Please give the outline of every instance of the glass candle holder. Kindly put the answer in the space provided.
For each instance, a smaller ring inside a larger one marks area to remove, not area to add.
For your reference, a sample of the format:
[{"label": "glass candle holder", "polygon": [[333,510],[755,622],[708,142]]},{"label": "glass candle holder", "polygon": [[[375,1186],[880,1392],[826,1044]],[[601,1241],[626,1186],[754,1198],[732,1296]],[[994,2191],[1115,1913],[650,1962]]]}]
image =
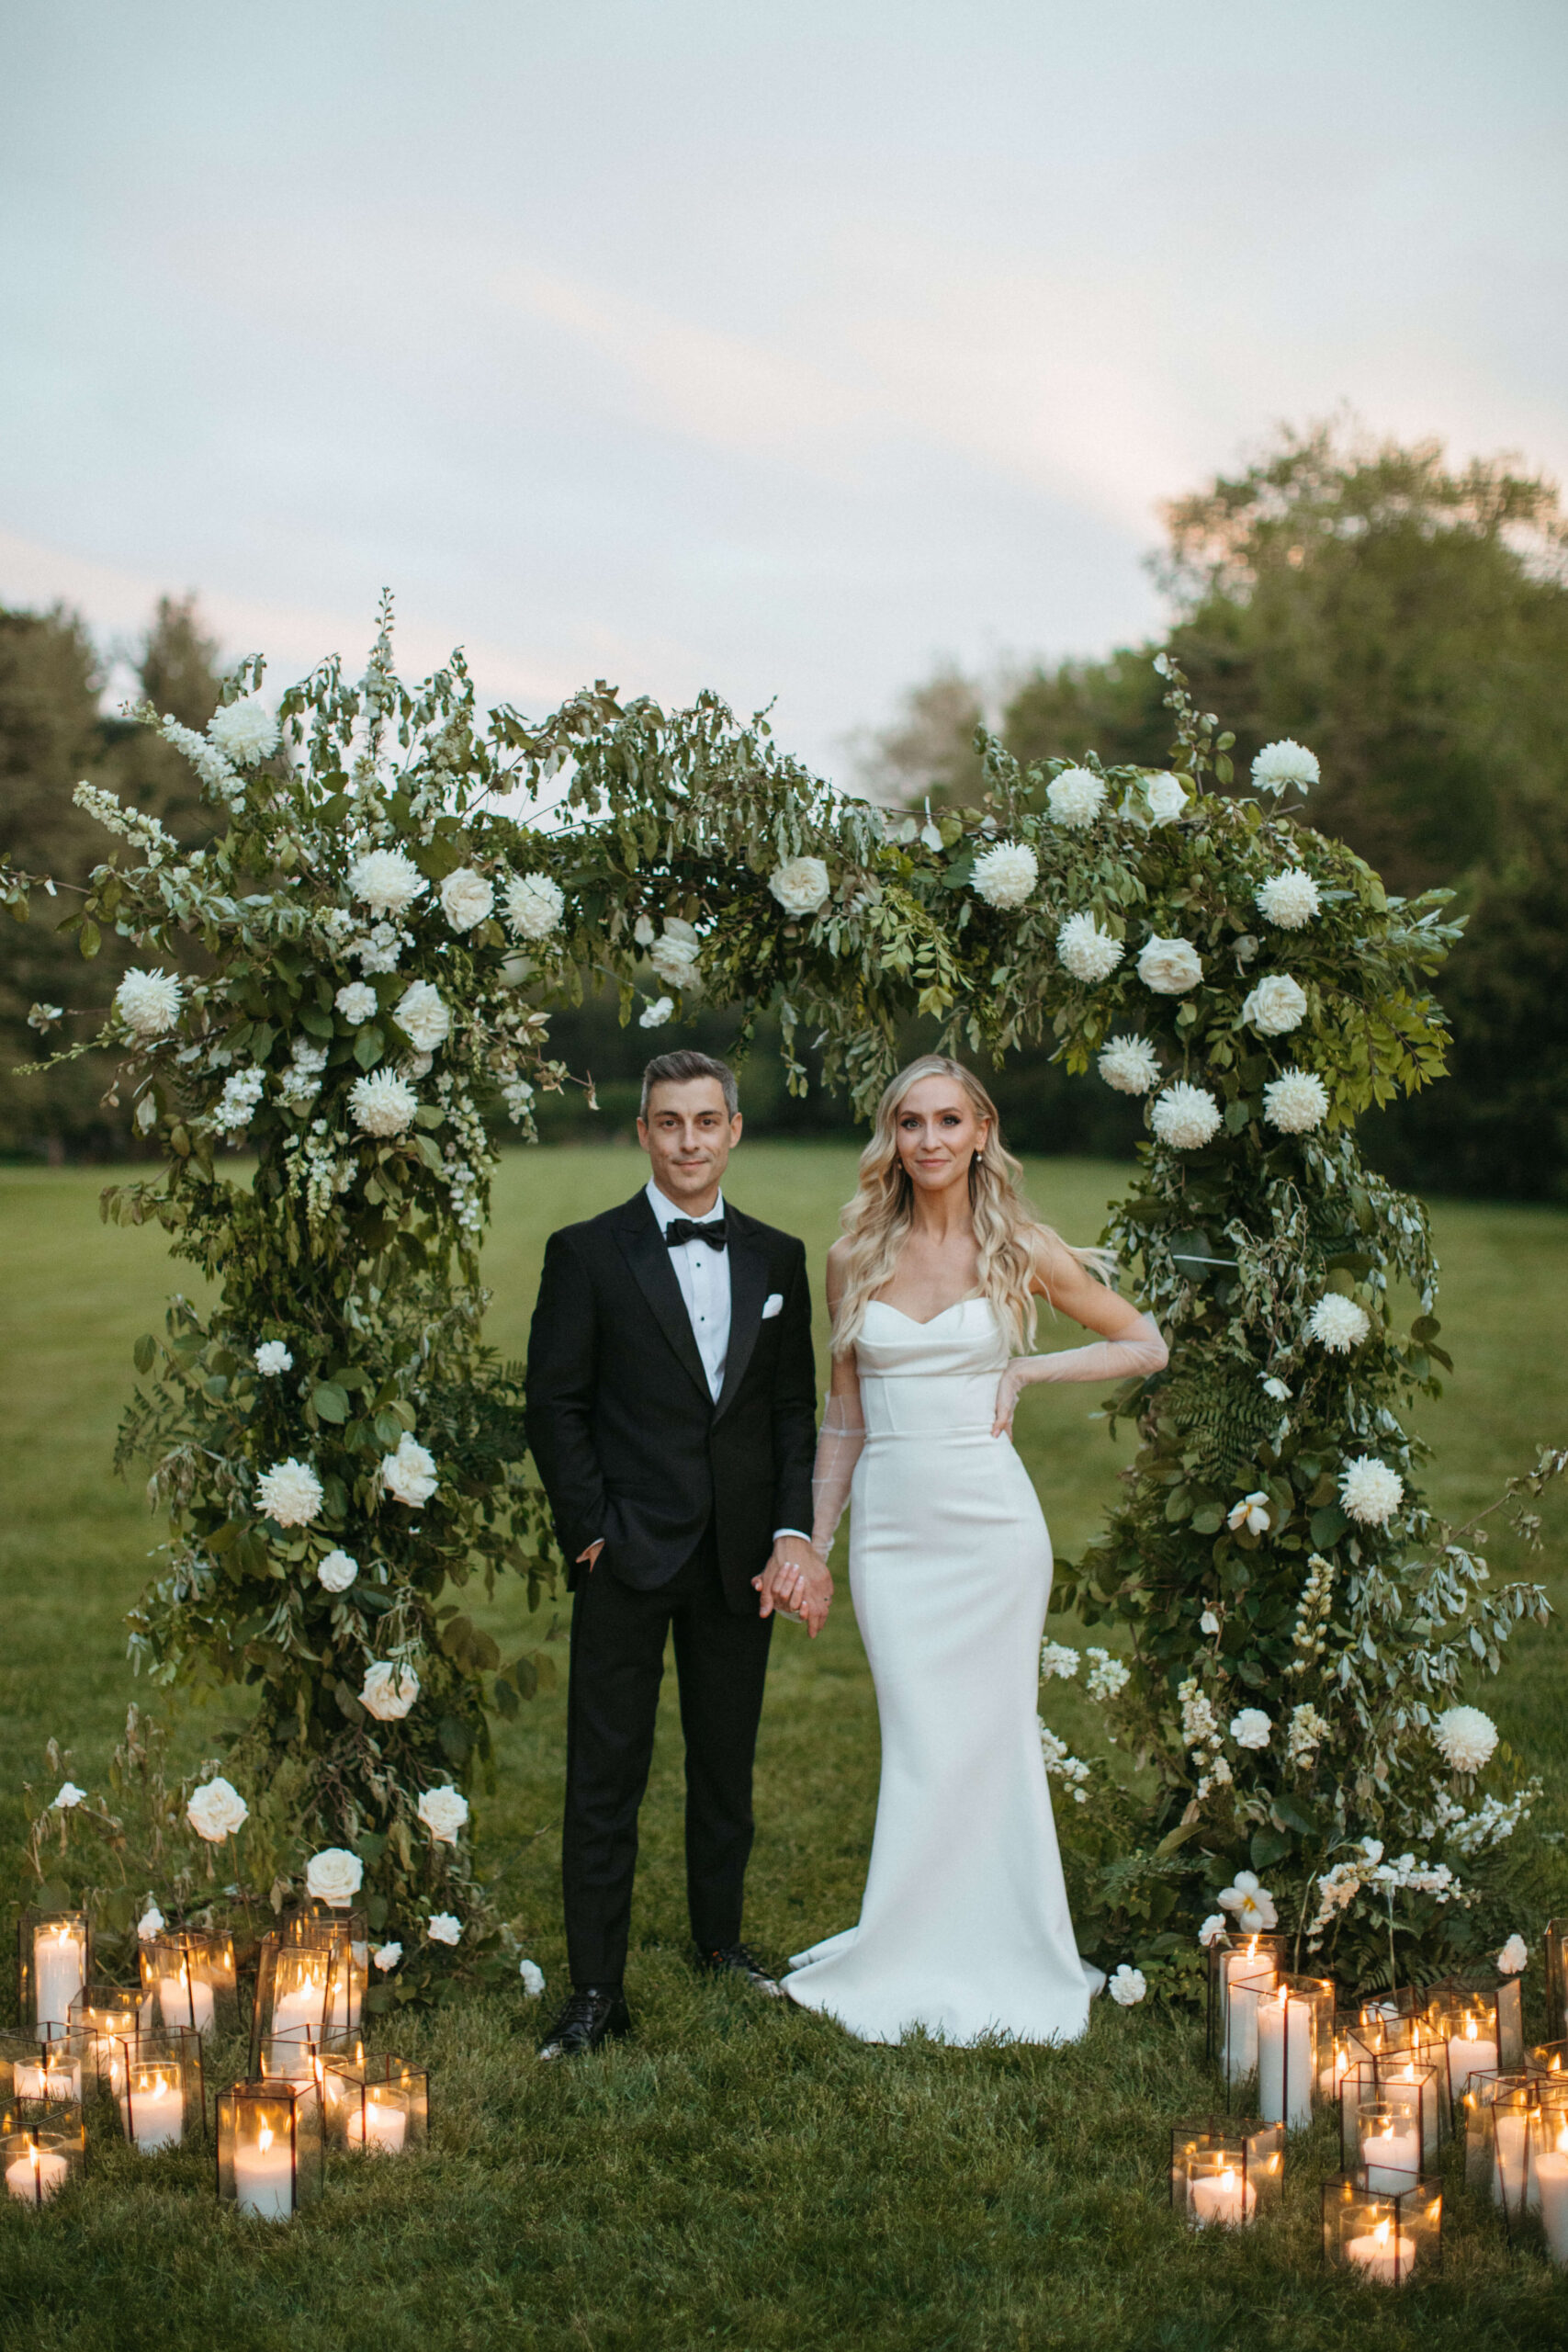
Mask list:
[{"label": "glass candle holder", "polygon": [[1440,2162],[1440,2151],[1450,2133],[1450,2115],[1444,2055],[1440,2046],[1418,2042],[1406,2049],[1386,2054],[1377,2062],[1378,2096],[1413,2120],[1420,2146],[1420,2173],[1435,2174]]},{"label": "glass candle holder", "polygon": [[428,2077],[426,2072],[391,2055],[366,2056],[361,2047],[352,2054],[341,2050],[326,2052],[322,2058],[323,2127],[329,2145],[368,2154],[398,2154],[425,2146],[428,2137]]},{"label": "glass candle holder", "polygon": [[[1263,2120],[1298,2129],[1309,2126],[1325,2070],[1325,2055],[1332,2051],[1335,1989],[1332,1980],[1281,1972],[1273,1985],[1257,1998],[1258,2108]],[[1241,1979],[1238,1990],[1251,1981]]]},{"label": "glass candle holder", "polygon": [[82,2104],[84,2070],[75,2037],[67,2026],[44,2025],[32,2031],[0,2033],[0,2101],[7,2107],[17,2101]]},{"label": "glass candle holder", "polygon": [[183,2028],[203,2031],[233,2030],[238,2024],[238,1977],[233,1939],[226,1932],[187,1929],[162,1932],[139,1945],[143,1997],[152,2014],[149,2021],[170,2033]]},{"label": "glass candle holder", "polygon": [[1201,2122],[1179,2125],[1172,2132],[1170,2192],[1172,2210],[1196,2227],[1237,2226],[1251,2222],[1279,2202],[1283,2186],[1284,2134],[1282,2126],[1230,2119],[1210,2118]]},{"label": "glass candle holder", "polygon": [[1462,2127],[1464,2144],[1464,2175],[1467,2188],[1478,2196],[1491,2196],[1493,2178],[1493,2145],[1487,2112],[1501,2092],[1530,2089],[1531,2079],[1522,2072],[1507,2075],[1495,2073],[1472,2075],[1455,2110],[1456,2135]]},{"label": "glass candle holder", "polygon": [[1371,2194],[1398,2195],[1419,2185],[1423,2170],[1419,2112],[1415,2106],[1393,2098],[1380,2098],[1360,2102],[1357,2114],[1357,2178]]},{"label": "glass candle holder", "polygon": [[1253,1995],[1233,2022],[1231,2012],[1231,1988],[1244,1977],[1272,1981],[1286,1965],[1289,1954],[1288,1938],[1274,1933],[1242,1936],[1227,1933],[1219,1936],[1208,1947],[1208,1986],[1206,2051],[1210,2061],[1223,2067],[1227,2084],[1237,2085],[1254,2071],[1257,2064],[1256,2015]]},{"label": "glass candle holder", "polygon": [[206,2118],[201,2032],[193,2028],[181,2028],[172,2034],[147,2032],[123,2043],[123,2086],[117,2101],[126,2140],[142,2154],[154,2154],[168,2147],[183,2146],[205,2135]]},{"label": "glass candle holder", "polygon": [[85,2167],[85,2137],[80,2107],[70,2102],[21,2099],[9,2100],[0,2120],[0,2173],[8,2198],[27,2206],[42,2207],[73,2179],[79,2179]]},{"label": "glass candle holder", "polygon": [[1525,2216],[1529,2181],[1529,2155],[1535,2135],[1531,2126],[1541,2110],[1533,2081],[1517,2079],[1498,2085],[1492,2098],[1480,2107],[1483,2167],[1489,2180],[1491,2196],[1512,2234]]},{"label": "glass candle holder", "polygon": [[1343,2267],[1364,2283],[1403,2288],[1418,2270],[1424,2278],[1440,2267],[1442,2200],[1441,2188],[1426,2182],[1398,2193],[1374,2193],[1354,2177],[1340,2177],[1324,2184],[1322,2214],[1324,2260],[1332,2267]]},{"label": "glass candle holder", "polygon": [[1558,2040],[1527,2047],[1525,2057],[1525,2072],[1536,2077],[1568,2081],[1568,2040]]},{"label": "glass candle holder", "polygon": [[70,2003],[78,1996],[93,1974],[91,1924],[85,1911],[36,1911],[25,1908],[20,1914],[17,1931],[19,2013],[25,2030],[52,2025],[63,2032],[69,2024]]},{"label": "glass candle holder", "polygon": [[106,1984],[88,1984],[71,2005],[70,2031],[72,2049],[81,2063],[84,2097],[94,2087],[118,2098],[124,2087],[124,2044],[136,2040],[142,2019],[141,1997],[135,1989]]},{"label": "glass candle holder", "polygon": [[321,2052],[323,2037],[321,2026],[307,2025],[287,2026],[280,2031],[269,2035],[263,2043],[256,2079],[321,2082]]},{"label": "glass candle holder", "polygon": [[340,1923],[309,1920],[299,1922],[293,1931],[271,1933],[261,1940],[252,2035],[252,2075],[284,2071],[281,2050],[264,2071],[263,2059],[271,2042],[288,2035],[291,2029],[308,2028],[319,2038],[359,2029],[367,1968],[356,1956],[354,1939],[347,1927]]},{"label": "glass candle holder", "polygon": [[1522,1988],[1519,1977],[1451,1978],[1433,1988],[1428,2007],[1428,2031],[1447,2041],[1450,2096],[1457,2113],[1471,2075],[1521,2071],[1524,2061]]},{"label": "glass candle holder", "polygon": [[286,2081],[276,2077],[233,2084],[217,2100],[217,2192],[220,2201],[232,2203],[241,2213],[269,2221],[287,2220],[319,2198],[322,2188],[323,2161],[321,2096],[317,2081]]},{"label": "glass candle holder", "polygon": [[1559,2268],[1568,2267],[1568,2104],[1553,2101],[1537,2108],[1528,2126],[1530,2201],[1538,2211],[1550,2260]]},{"label": "glass candle holder", "polygon": [[368,1984],[369,1947],[367,1913],[359,1906],[334,1906],[312,1900],[288,1914],[282,1924],[282,1940],[346,1948],[329,1988],[326,2030],[334,2035],[357,2032],[361,2030],[364,1996]]},{"label": "glass candle holder", "polygon": [[1551,2037],[1568,2037],[1568,1919],[1553,1918],[1548,1921],[1544,1937],[1544,1976],[1549,2021],[1548,2031]]}]

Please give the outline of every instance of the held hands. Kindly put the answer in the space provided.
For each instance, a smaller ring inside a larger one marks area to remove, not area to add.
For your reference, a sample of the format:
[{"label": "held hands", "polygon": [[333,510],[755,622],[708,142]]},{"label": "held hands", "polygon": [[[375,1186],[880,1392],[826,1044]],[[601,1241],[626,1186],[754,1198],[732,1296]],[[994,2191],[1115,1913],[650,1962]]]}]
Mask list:
[{"label": "held hands", "polygon": [[835,1588],[826,1562],[802,1538],[785,1534],[777,1539],[764,1573],[751,1582],[760,1594],[760,1614],[765,1619],[777,1609],[797,1616],[807,1626],[809,1637],[815,1639],[825,1626]]}]

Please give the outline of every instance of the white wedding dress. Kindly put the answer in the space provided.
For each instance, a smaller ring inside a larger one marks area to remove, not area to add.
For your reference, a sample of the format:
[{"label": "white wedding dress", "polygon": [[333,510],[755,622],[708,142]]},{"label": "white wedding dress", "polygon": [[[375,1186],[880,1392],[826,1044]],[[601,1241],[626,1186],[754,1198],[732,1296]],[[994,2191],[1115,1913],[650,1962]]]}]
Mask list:
[{"label": "white wedding dress", "polygon": [[869,2041],[894,2042],[917,2027],[961,2045],[992,2033],[1037,2043],[1080,2037],[1102,1975],[1079,1960],[1069,1914],[1037,1726],[1039,1654],[1052,1576],[1051,1541],[1031,1481],[1009,1438],[991,1436],[997,1391],[1009,1351],[988,1301],[963,1300],[923,1325],[874,1300],[855,1348],[866,1437],[851,1487],[850,1579],[854,1609],[876,1689],[883,1764],[873,1847],[859,1924],[795,1957],[786,1993]]}]

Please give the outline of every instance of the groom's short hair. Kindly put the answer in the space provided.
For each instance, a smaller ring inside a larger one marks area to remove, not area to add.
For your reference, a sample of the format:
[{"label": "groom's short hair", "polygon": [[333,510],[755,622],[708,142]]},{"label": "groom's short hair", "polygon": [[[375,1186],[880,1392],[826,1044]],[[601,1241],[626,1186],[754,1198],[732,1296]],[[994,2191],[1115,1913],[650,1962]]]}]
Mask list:
[{"label": "groom's short hair", "polygon": [[639,1115],[646,1123],[652,1089],[660,1082],[681,1084],[695,1080],[712,1079],[721,1086],[728,1115],[733,1119],[739,1113],[738,1084],[733,1071],[723,1062],[695,1050],[681,1049],[655,1057],[647,1065],[643,1075]]}]

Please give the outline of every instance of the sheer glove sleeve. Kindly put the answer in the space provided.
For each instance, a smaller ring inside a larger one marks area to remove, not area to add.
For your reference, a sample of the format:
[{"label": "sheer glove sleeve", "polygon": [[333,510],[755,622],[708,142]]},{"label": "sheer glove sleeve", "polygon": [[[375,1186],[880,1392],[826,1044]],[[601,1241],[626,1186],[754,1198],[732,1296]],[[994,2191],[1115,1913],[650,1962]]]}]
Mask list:
[{"label": "sheer glove sleeve", "polygon": [[1072,1349],[1030,1358],[1020,1368],[1024,1384],[1067,1382],[1100,1382],[1147,1376],[1166,1367],[1169,1351],[1151,1316],[1143,1315],[1139,1334],[1118,1340],[1103,1340]]},{"label": "sheer glove sleeve", "polygon": [[860,1396],[829,1395],[818,1433],[812,1478],[813,1521],[812,1549],[826,1560],[849,1498],[853,1471],[865,1444],[866,1434]]}]

